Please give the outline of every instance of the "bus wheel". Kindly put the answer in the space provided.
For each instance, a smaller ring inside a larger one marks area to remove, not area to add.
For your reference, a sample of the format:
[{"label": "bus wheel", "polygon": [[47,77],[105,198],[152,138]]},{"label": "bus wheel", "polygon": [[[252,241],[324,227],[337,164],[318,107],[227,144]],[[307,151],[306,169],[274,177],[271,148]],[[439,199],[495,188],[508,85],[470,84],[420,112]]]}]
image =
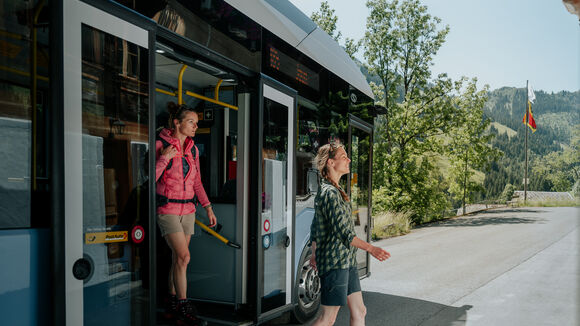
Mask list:
[{"label": "bus wheel", "polygon": [[312,251],[310,247],[306,247],[300,261],[296,284],[297,304],[295,307],[293,315],[295,321],[302,324],[306,322],[315,316],[320,306],[320,280],[318,276],[318,272],[310,266],[310,259],[312,255]]}]

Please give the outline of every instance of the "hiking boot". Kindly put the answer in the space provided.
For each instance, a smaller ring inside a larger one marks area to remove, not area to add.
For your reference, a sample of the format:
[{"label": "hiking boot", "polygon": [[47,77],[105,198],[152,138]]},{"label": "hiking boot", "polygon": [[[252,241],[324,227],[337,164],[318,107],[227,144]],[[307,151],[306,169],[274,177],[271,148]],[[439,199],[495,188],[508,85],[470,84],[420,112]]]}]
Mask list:
[{"label": "hiking boot", "polygon": [[164,318],[168,320],[172,320],[177,318],[178,314],[178,301],[176,295],[171,295],[170,293],[164,300]]},{"label": "hiking boot", "polygon": [[208,323],[200,319],[196,316],[197,312],[195,308],[189,301],[185,300],[179,300],[177,308],[177,326],[206,326]]}]

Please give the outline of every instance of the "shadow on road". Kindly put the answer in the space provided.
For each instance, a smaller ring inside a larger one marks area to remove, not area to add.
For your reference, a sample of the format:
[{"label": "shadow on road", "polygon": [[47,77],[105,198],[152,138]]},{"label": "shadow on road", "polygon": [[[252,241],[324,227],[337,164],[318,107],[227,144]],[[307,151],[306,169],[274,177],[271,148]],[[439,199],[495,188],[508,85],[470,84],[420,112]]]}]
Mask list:
[{"label": "shadow on road", "polygon": [[513,214],[531,214],[544,212],[543,210],[530,208],[502,208],[478,212],[478,213],[461,217],[456,217],[415,227],[417,229],[425,227],[455,227],[478,226],[509,224],[526,224],[541,223],[545,222],[545,219],[535,217],[515,216]]},{"label": "shadow on road", "polygon": [[433,227],[455,227],[478,226],[494,225],[507,224],[524,224],[541,223],[544,221],[538,219],[522,217],[469,217],[465,218],[452,219],[439,223],[435,223],[428,226]]},{"label": "shadow on road", "polygon": [[498,208],[482,211],[475,213],[478,215],[488,215],[492,214],[493,215],[511,213],[539,213],[544,212],[546,211],[538,208],[532,208],[528,207],[524,208],[511,208],[507,207],[505,208]]},{"label": "shadow on road", "polygon": [[[393,326],[433,325],[442,326],[460,326],[464,325],[467,318],[467,312],[472,306],[453,307],[442,304],[416,299],[374,292],[367,292],[363,291],[363,299],[367,308],[366,326],[382,326],[386,325]],[[350,325],[350,314],[347,306],[340,309],[335,326],[346,326]],[[313,320],[303,325],[311,325],[315,322]],[[298,324],[285,324],[288,326],[295,326]]]}]

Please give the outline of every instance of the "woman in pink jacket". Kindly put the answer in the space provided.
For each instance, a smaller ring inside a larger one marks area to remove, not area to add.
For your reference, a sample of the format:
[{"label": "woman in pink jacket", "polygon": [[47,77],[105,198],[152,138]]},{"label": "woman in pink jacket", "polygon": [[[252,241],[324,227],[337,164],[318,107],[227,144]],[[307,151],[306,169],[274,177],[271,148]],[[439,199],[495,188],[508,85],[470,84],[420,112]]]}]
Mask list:
[{"label": "woman in pink jacket", "polygon": [[198,116],[195,110],[184,105],[178,106],[171,101],[168,105],[169,117],[169,127],[162,130],[156,143],[156,181],[158,225],[172,252],[172,264],[169,277],[169,296],[166,309],[166,317],[171,318],[176,317],[190,325],[203,324],[200,320],[196,318],[194,309],[187,299],[187,288],[186,271],[190,258],[189,245],[195,222],[195,197],[206,210],[209,218],[209,227],[215,226],[217,221],[201,181],[199,167],[199,152],[193,141],[198,125]]}]

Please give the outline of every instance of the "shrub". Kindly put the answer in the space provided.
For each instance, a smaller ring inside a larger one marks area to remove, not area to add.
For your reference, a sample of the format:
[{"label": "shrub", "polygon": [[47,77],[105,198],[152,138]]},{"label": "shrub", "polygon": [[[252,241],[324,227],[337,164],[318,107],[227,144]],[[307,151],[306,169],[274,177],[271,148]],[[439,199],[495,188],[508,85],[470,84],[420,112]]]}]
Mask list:
[{"label": "shrub", "polygon": [[408,211],[406,212],[382,212],[373,217],[374,223],[372,234],[372,238],[375,240],[406,234],[410,232],[411,226],[411,217],[413,214],[413,212]]}]

